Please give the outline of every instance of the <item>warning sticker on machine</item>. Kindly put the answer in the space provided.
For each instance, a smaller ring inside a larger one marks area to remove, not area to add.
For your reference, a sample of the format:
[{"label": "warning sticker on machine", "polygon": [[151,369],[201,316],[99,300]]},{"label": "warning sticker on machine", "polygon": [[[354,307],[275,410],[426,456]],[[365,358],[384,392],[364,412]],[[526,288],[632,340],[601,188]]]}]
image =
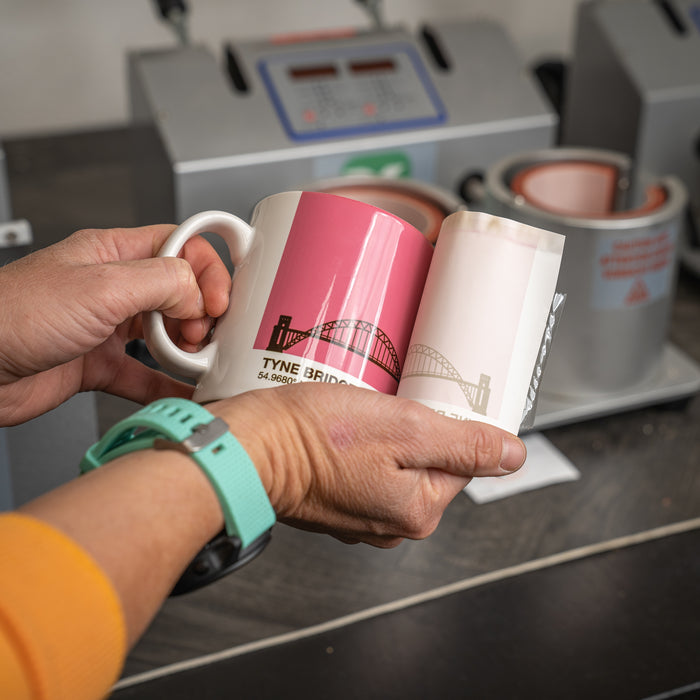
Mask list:
[{"label": "warning sticker on machine", "polygon": [[650,303],[668,294],[670,290],[674,272],[674,258],[676,231],[668,228],[661,231],[654,231],[646,235],[636,236],[625,235],[602,237],[598,242],[596,258],[594,262],[594,281],[592,291],[592,307],[600,309],[621,309]]}]

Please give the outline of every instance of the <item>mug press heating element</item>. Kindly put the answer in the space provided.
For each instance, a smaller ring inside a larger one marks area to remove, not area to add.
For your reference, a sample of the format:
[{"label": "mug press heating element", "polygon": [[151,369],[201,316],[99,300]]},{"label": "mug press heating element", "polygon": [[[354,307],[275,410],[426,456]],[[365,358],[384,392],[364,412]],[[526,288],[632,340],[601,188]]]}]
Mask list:
[{"label": "mug press heating element", "polygon": [[591,414],[612,412],[617,409],[693,393],[700,388],[700,372],[694,364],[666,341],[676,280],[679,231],[688,195],[679,179],[635,172],[630,159],[621,153],[591,149],[570,149],[560,148],[520,154],[498,162],[487,171],[484,206],[489,212],[567,235],[557,290],[567,294],[565,309],[555,337],[543,378],[536,428]]}]

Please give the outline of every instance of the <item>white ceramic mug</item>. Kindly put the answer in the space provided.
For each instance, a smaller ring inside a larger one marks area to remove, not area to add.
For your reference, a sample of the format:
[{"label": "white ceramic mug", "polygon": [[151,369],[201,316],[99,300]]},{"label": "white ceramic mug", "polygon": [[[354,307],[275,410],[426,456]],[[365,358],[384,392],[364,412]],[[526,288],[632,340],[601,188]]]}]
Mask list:
[{"label": "white ceramic mug", "polygon": [[148,314],[143,327],[147,345],[154,358],[169,371],[198,379],[194,400],[205,401],[227,397],[247,390],[303,381],[355,384],[387,393],[395,393],[433,249],[425,237],[407,222],[374,206],[339,196],[316,192],[284,192],[267,197],[256,206],[250,224],[229,213],[212,211],[192,216],[174,231],[158,255],[175,257],[189,237],[208,232],[220,235],[229,248],[234,269],[230,306],[217,323],[210,343],[194,354],[178,348],[168,337],[160,312]]},{"label": "white ceramic mug", "polygon": [[460,419],[473,419],[491,423],[514,433],[518,432],[529,387],[556,287],[565,236],[481,212],[457,212],[446,218],[441,229],[414,327],[397,395],[421,401],[438,412]]}]

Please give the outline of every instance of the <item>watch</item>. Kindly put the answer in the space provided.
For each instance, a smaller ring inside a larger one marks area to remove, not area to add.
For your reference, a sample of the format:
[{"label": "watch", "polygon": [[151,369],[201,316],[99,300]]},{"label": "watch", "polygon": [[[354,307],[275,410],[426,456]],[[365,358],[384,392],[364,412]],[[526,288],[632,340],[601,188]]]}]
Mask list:
[{"label": "watch", "polygon": [[243,566],[257,556],[269,542],[275,514],[254,465],[241,445],[229,431],[227,424],[197,403],[179,398],[165,398],[153,402],[115,425],[87,451],[80,464],[81,474],[94,469],[124,454],[143,449],[175,449],[190,456],[204,472],[214,488],[224,515],[225,529],[204,546],[184,572],[171,593],[176,595],[200,588]]}]

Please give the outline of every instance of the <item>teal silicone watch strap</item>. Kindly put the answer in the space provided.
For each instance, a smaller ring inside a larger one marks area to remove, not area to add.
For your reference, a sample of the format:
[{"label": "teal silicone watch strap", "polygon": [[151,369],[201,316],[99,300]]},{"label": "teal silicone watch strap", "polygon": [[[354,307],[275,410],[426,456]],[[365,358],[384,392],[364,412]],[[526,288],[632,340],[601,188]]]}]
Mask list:
[{"label": "teal silicone watch strap", "polygon": [[147,448],[176,449],[187,454],[200,466],[214,488],[222,508],[228,535],[237,535],[244,549],[275,524],[275,514],[254,465],[241,445],[229,431],[225,422],[215,417],[199,404],[180,398],[167,398],[155,401],[115,425],[94,445],[89,449],[80,464],[81,473],[85,473],[121,455]]}]

